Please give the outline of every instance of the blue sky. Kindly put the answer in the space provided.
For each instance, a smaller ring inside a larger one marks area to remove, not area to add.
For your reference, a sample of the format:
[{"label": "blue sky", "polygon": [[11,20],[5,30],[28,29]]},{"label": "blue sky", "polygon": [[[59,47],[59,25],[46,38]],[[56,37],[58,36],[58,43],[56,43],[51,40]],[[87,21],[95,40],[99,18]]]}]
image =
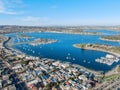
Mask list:
[{"label": "blue sky", "polygon": [[120,25],[120,0],[0,0],[0,25],[25,25],[40,26],[45,25],[43,26],[50,25]]}]

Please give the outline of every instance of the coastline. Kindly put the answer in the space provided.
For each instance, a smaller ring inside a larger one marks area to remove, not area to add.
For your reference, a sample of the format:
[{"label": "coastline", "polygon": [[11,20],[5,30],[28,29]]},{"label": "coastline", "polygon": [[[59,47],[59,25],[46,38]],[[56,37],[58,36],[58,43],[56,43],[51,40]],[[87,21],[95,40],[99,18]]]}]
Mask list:
[{"label": "coastline", "polygon": [[4,47],[8,50],[12,50],[8,47],[9,43],[8,45],[9,42],[12,38],[11,37],[7,37],[7,40],[3,42],[3,47]]},{"label": "coastline", "polygon": [[118,65],[106,73],[104,74],[107,76],[116,74],[120,74],[120,72],[117,71],[119,65]]},{"label": "coastline", "polygon": [[[120,72],[117,72],[116,69],[119,65],[119,64],[110,70],[106,72],[105,71],[105,76],[108,76],[116,74],[120,74]],[[120,54],[115,53],[106,51],[106,50],[97,49],[89,48],[85,48],[87,47],[83,48],[86,50],[95,50],[105,52],[115,55],[120,58]],[[76,44],[72,45],[76,48],[78,48],[82,49],[81,47],[76,46]]]},{"label": "coastline", "polygon": [[15,52],[17,54],[27,55],[23,52],[22,52],[19,50],[11,47],[10,41],[12,38],[7,36],[3,36],[7,38],[6,39],[3,43],[2,46],[3,47],[9,51],[11,52]]},{"label": "coastline", "polygon": [[[92,69],[87,68],[78,64],[70,64],[77,67],[80,67],[81,69],[84,69],[84,70],[94,73],[96,76],[102,76],[101,72],[104,72],[104,71],[96,71]],[[21,52],[21,51],[14,48],[10,48],[10,51],[15,52],[17,54],[25,55],[25,56],[31,56],[31,57],[35,57],[30,55],[26,55],[24,52]],[[9,39],[7,43],[8,45],[7,46],[9,48],[9,41],[10,39]],[[108,72],[111,72],[113,69],[109,71],[105,72],[106,73],[106,76]],[[54,61],[59,61],[59,60],[55,60],[55,59],[53,59]],[[47,60],[49,60],[49,58],[47,58]],[[79,48],[79,47],[76,47],[76,48]],[[93,49],[90,49],[90,50],[93,50]],[[66,62],[66,63],[69,63],[69,62]],[[42,58],[43,60],[44,58]],[[4,47],[4,46],[3,46]],[[95,50],[96,50],[96,49]],[[100,50],[99,50],[100,51]],[[105,51],[106,52],[106,51]],[[46,59],[46,58],[45,58]],[[61,60],[60,60],[61,61]],[[63,62],[62,62],[63,63]]]},{"label": "coastline", "polygon": [[[12,38],[6,36],[8,39],[5,41],[7,45],[7,46],[3,45],[3,47],[5,47],[8,50],[12,52],[15,52],[16,54],[21,54],[27,56],[35,57],[35,56],[28,55],[23,52],[21,52],[20,50],[14,48],[10,48],[9,45],[10,44],[9,41],[10,39],[12,39]],[[84,69],[84,70],[94,73],[96,76],[101,76],[101,72],[103,72],[103,71],[95,71],[96,70],[90,69],[83,66],[82,66],[78,64],[73,64],[69,62],[65,62],[65,63],[70,63],[72,66],[75,66],[75,67],[80,67],[81,69]],[[54,61],[59,61],[61,62],[64,63],[62,60],[55,60],[55,59],[53,59]],[[45,58],[43,57],[42,59],[46,59],[49,60],[50,58]],[[6,41],[7,41],[7,42]],[[6,47],[7,47],[7,48]]]},{"label": "coastline", "polygon": [[55,33],[68,34],[72,34],[85,35],[102,35],[102,33],[101,33],[95,32],[97,33],[91,32],[87,32],[83,31],[79,32],[72,33],[74,32],[69,32],[61,31],[63,32],[57,31],[44,31],[50,33]]},{"label": "coastline", "polygon": [[74,44],[73,47],[83,49],[89,50],[100,51],[112,54],[120,58],[120,54],[113,52],[102,49],[100,49],[96,48],[98,49],[89,47],[81,48],[83,47],[78,47],[77,44]]},{"label": "coastline", "polygon": [[80,67],[80,68],[93,73],[97,76],[102,76],[102,74],[101,73],[105,71],[96,71],[92,69],[87,68],[78,64],[71,64],[74,66]]},{"label": "coastline", "polygon": [[101,40],[114,42],[120,42],[120,40],[113,40],[101,38],[98,38]]}]

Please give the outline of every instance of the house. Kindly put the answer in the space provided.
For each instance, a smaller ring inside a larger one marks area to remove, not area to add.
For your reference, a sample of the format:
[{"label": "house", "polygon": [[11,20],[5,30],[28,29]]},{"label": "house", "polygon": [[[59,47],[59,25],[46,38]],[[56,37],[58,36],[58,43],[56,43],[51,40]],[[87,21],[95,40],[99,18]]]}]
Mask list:
[{"label": "house", "polygon": [[84,75],[80,75],[78,78],[81,80],[85,81],[88,80],[86,76]]},{"label": "house", "polygon": [[14,84],[13,85],[9,85],[8,88],[8,90],[16,90],[16,88]]},{"label": "house", "polygon": [[38,83],[38,80],[34,79],[32,80],[28,82],[27,81],[27,86],[31,86],[30,85]]},{"label": "house", "polygon": [[0,80],[0,90],[2,87],[2,80]]},{"label": "house", "polygon": [[14,69],[14,70],[20,68],[22,68],[21,64],[18,64],[15,66],[11,68]]},{"label": "house", "polygon": [[67,63],[63,64],[60,65],[64,68],[69,67],[69,64]]},{"label": "house", "polygon": [[55,66],[59,66],[60,65],[60,61],[57,61],[52,64]]}]

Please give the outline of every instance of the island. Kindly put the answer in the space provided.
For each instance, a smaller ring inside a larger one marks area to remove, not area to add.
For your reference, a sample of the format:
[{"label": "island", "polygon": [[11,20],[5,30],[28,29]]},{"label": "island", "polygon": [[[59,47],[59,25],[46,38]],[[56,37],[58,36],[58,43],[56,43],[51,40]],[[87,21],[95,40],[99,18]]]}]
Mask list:
[{"label": "island", "polygon": [[43,44],[49,44],[57,42],[59,40],[49,39],[44,38],[40,38],[36,39],[28,44],[35,46]]},{"label": "island", "polygon": [[18,33],[17,38],[31,38],[33,37],[25,34],[19,34]]},{"label": "island", "polygon": [[18,42],[16,43],[11,42],[12,38],[11,38],[7,44],[8,47],[10,47],[14,45],[27,44],[29,44],[33,46],[41,45],[54,43],[59,41],[55,39],[39,38],[35,39],[31,41],[30,41],[27,39],[22,42],[21,43],[19,39],[21,38],[17,38]]},{"label": "island", "polygon": [[104,36],[99,39],[103,40],[112,41],[116,42],[120,42],[120,35],[116,35],[112,36]]}]

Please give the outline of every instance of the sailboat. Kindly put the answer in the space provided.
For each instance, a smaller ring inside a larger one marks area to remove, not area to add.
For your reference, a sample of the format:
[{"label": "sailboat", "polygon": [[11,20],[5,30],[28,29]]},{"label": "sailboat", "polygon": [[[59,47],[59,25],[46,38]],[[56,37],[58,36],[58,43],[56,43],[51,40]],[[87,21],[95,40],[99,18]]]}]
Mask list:
[{"label": "sailboat", "polygon": [[75,58],[72,59],[75,60]]},{"label": "sailboat", "polygon": [[83,60],[84,64],[86,61],[87,60]]}]

